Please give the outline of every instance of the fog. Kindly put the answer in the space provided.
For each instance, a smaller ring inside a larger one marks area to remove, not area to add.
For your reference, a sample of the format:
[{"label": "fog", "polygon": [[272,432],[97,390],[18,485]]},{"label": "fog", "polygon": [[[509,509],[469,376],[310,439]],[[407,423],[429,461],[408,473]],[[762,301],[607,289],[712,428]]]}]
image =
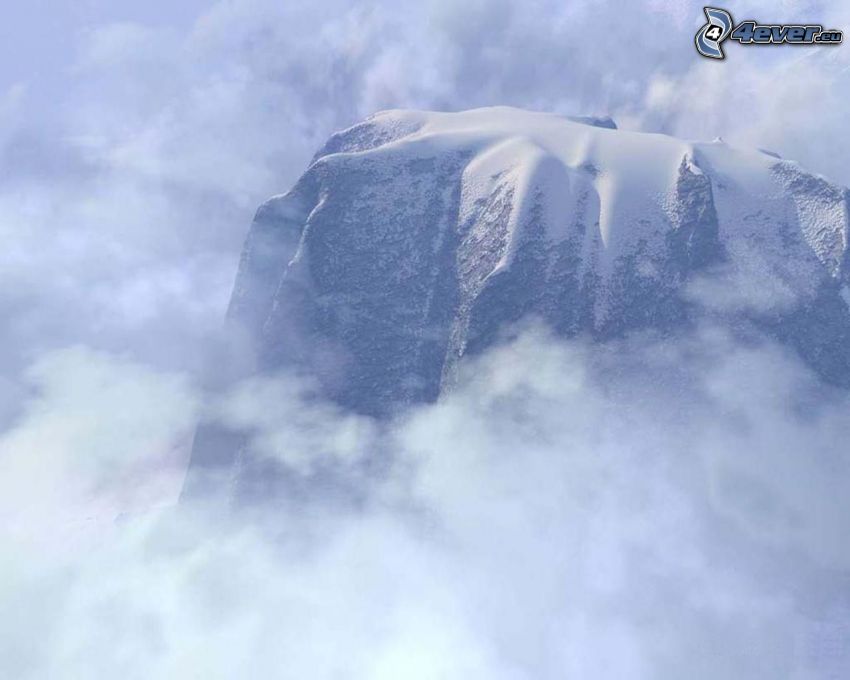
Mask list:
[{"label": "fog", "polygon": [[[299,3],[248,0],[139,9],[101,3],[55,3],[39,22],[17,7],[7,12],[17,57],[0,71],[0,514],[0,674],[12,678],[587,678],[845,678],[850,670],[848,507],[848,394],[822,385],[793,355],[765,340],[744,344],[709,326],[679,338],[634,337],[600,346],[557,340],[535,325],[463,368],[460,383],[446,398],[380,424],[307,399],[309,380],[297,375],[264,376],[216,394],[204,372],[216,345],[244,235],[257,204],[292,185],[328,134],[382,108],[415,107],[451,110],[501,103],[573,114],[610,114],[624,127],[771,149],[845,184],[850,182],[846,49],[730,49],[723,65],[698,58],[691,37],[703,20],[701,4],[676,2],[600,3],[549,2]],[[252,455],[274,458],[310,489],[322,468],[348,484],[317,489],[302,502],[260,505],[247,514],[223,514],[219,503],[176,506],[195,423],[202,417],[249,430]],[[850,13],[842,3],[739,3],[735,18],[814,22],[847,29]],[[709,285],[699,290],[705,304],[720,293]]]},{"label": "fog", "polygon": [[[360,496],[319,494],[307,503],[262,505],[245,514],[222,515],[219,506],[152,507],[157,490],[167,489],[168,445],[191,428],[199,399],[179,377],[77,352],[55,356],[35,373],[39,394],[0,444],[4,462],[3,493],[18,514],[4,534],[3,622],[2,670],[7,677],[50,677],[491,678],[839,678],[850,669],[848,613],[848,459],[836,444],[850,435],[847,395],[822,386],[796,359],[764,340],[745,348],[711,327],[671,342],[647,337],[601,346],[555,340],[542,328],[533,327],[465,367],[458,388],[438,404],[420,407],[382,428],[311,402],[297,405],[302,379],[285,375],[220,396],[208,415],[248,428],[253,455],[273,457],[309,481],[317,461],[359,482]],[[79,514],[114,505],[117,498],[136,507],[113,524]],[[385,460],[380,471],[364,475],[360,464],[379,448]],[[104,406],[120,390],[126,409]],[[77,379],[82,365],[98,378]],[[288,405],[265,397],[288,394]],[[32,462],[34,450],[49,470]]]}]

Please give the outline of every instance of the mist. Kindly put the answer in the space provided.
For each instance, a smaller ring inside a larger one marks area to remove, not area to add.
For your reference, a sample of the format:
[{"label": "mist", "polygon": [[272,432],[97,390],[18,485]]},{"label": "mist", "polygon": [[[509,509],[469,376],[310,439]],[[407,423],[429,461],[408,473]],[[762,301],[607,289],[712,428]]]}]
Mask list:
[{"label": "mist", "polygon": [[[694,53],[692,34],[703,21],[702,4],[656,0],[634,3],[549,2],[301,3],[245,2],[153,3],[145,10],[116,3],[52,3],[48,20],[9,8],[5,65],[0,71],[0,534],[0,674],[10,678],[504,678],[766,678],[846,678],[850,673],[850,554],[848,543],[848,394],[823,384],[794,356],[765,338],[742,340],[709,325],[682,337],[635,336],[602,345],[556,339],[536,325],[463,367],[452,393],[383,424],[315,401],[304,375],[265,376],[217,392],[208,379],[244,236],[257,205],[292,185],[329,134],[381,109],[401,107],[451,110],[501,103],[574,115],[611,114],[621,127],[769,149],[845,184],[850,183],[847,49],[730,50],[725,76]],[[226,497],[178,505],[194,428],[201,419],[244,429],[251,454],[285,467],[300,495],[225,513]],[[746,3],[734,7],[735,16],[850,26],[849,8],[837,2]],[[700,289],[704,304],[731,292]]]},{"label": "mist", "polygon": [[[219,504],[150,508],[151,489],[162,489],[164,444],[192,426],[198,396],[174,375],[138,375],[141,367],[101,360],[100,391],[56,379],[42,385],[25,418],[0,441],[4,461],[30,458],[36,433],[62,432],[55,419],[69,418],[67,401],[83,414],[130,380],[138,398],[130,424],[123,410],[105,409],[69,442],[46,448],[64,494],[78,491],[88,504],[56,503],[47,522],[45,499],[32,498],[24,534],[4,535],[3,611],[16,613],[4,621],[2,669],[6,677],[178,677],[527,678],[839,678],[850,669],[848,510],[846,492],[850,466],[835,444],[850,435],[847,394],[820,384],[797,360],[766,340],[744,344],[711,327],[674,340],[640,337],[600,346],[555,339],[536,325],[464,367],[457,387],[439,403],[418,408],[384,426],[297,398],[304,390],[301,377],[284,375],[219,396],[211,414],[247,429],[252,454],[269,457],[309,484],[319,466],[360,481],[358,497],[317,492],[309,503],[271,501],[223,516]],[[116,499],[137,508],[114,523],[75,528],[89,512]],[[4,473],[4,498],[15,488],[39,488],[19,471],[16,478]],[[385,458],[381,469],[364,475],[362,465],[378,449]],[[55,357],[54,367],[73,372],[73,356]],[[265,398],[275,393],[288,395],[289,405]]]}]

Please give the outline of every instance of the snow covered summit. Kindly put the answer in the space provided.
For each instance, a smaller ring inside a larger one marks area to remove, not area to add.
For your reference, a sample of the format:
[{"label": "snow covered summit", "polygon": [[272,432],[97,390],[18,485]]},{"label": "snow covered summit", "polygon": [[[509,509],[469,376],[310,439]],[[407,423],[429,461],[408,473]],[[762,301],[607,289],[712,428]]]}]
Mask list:
[{"label": "snow covered summit", "polygon": [[532,313],[564,335],[585,333],[604,338],[646,326],[663,329],[686,323],[702,311],[756,323],[788,342],[836,383],[850,380],[848,353],[848,203],[846,190],[762,151],[734,149],[721,142],[693,143],[663,135],[618,130],[609,119],[577,119],[501,107],[451,113],[388,110],[331,137],[293,189],[261,206],[247,238],[229,316],[255,340],[260,371],[295,364],[318,377],[330,397],[359,411],[381,415],[403,403],[435,399],[463,355],[489,347],[509,325]]},{"label": "snow covered summit", "polygon": [[[533,316],[562,336],[580,335],[603,340],[643,329],[670,334],[708,318],[740,333],[752,328],[785,343],[831,383],[850,387],[850,257],[848,253],[848,191],[767,152],[732,148],[723,142],[695,143],[660,135],[618,130],[610,119],[572,118],[501,107],[451,113],[387,110],[331,137],[293,188],[261,205],[247,238],[229,311],[230,328],[247,340],[254,361],[246,370],[265,374],[292,367],[314,377],[325,397],[357,412],[384,417],[407,404],[433,400],[452,383],[459,360],[490,347],[519,322]],[[193,466],[232,460],[239,437],[202,426],[196,439]]]}]

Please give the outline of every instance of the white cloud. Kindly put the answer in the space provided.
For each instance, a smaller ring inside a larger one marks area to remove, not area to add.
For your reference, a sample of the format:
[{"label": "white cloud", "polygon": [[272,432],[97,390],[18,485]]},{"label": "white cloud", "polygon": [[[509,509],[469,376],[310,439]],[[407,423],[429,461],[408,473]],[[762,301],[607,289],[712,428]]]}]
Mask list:
[{"label": "white cloud", "polygon": [[[23,648],[1,656],[0,668],[16,677],[233,677],[240,674],[272,678],[467,678],[660,678],[841,677],[850,667],[845,599],[848,465],[836,444],[848,437],[847,395],[824,388],[797,362],[769,344],[744,348],[715,331],[678,339],[674,356],[668,343],[640,338],[597,348],[556,341],[537,328],[466,366],[457,389],[440,403],[418,409],[378,436],[386,464],[363,479],[363,496],[354,504],[330,501],[253,508],[252,520],[186,509],[125,521],[85,552],[69,553],[55,565],[19,550],[7,568],[0,600],[27,602]],[[282,376],[273,381],[245,383],[222,407],[262,445],[255,454],[282,453],[276,459],[308,477],[307,449],[315,448],[327,466],[350,467],[352,450],[366,450],[376,442],[376,431],[347,432],[349,418],[317,402],[300,383]],[[74,446],[52,446],[73,461],[57,474],[91,475],[85,487],[109,495],[126,462],[113,457],[116,432],[63,387],[49,400],[34,401],[20,428],[23,433],[50,431]],[[133,385],[135,408],[117,416],[130,461],[162,448],[186,414],[172,400],[191,402],[176,384],[121,365],[100,361],[102,379],[81,381],[112,404]],[[63,357],[55,384],[77,383],[81,364]],[[88,451],[103,465],[81,464],[75,454]],[[47,584],[51,597],[44,602],[32,580]],[[55,404],[71,402],[55,427]]]},{"label": "white cloud", "polygon": [[[26,81],[0,98],[0,281],[2,396],[0,403],[3,534],[0,610],[16,613],[0,621],[0,675],[18,678],[79,677],[464,678],[821,678],[848,675],[846,463],[838,447],[847,439],[847,395],[827,390],[774,347],[746,349],[712,333],[680,344],[631,342],[592,350],[530,335],[483,358],[452,396],[395,424],[392,433],[304,397],[304,385],[284,376],[242,384],[219,404],[219,418],[248,430],[251,453],[284,462],[309,479],[317,460],[351,473],[377,450],[395,453],[385,477],[361,478],[364,497],[356,509],[318,501],[301,509],[277,507],[264,523],[278,528],[276,540],[213,515],[141,517],[104,531],[74,550],[67,538],[92,516],[105,517],[172,498],[199,400],[183,370],[200,372],[224,310],[243,235],[256,204],[291,185],[328,133],[385,107],[461,108],[500,103],[572,113],[612,113],[622,125],[769,148],[847,183],[847,50],[731,49],[726,64],[706,63],[693,50],[692,35],[702,20],[702,4],[553,2],[304,3],[217,2],[188,28],[110,22],[85,32],[58,91],[38,95]],[[752,3],[735,11],[772,21],[792,16],[847,27],[850,17],[836,3]],[[783,300],[780,286],[756,303],[769,307]],[[56,350],[80,342],[97,349]]]},{"label": "white cloud", "polygon": [[213,410],[220,422],[233,429],[250,433],[244,454],[253,458],[279,461],[302,475],[308,475],[317,468],[328,464],[350,468],[348,474],[354,474],[353,468],[366,458],[377,434],[378,425],[369,418],[347,413],[317,398],[318,391],[308,380],[294,376],[269,377],[250,378],[238,384],[219,399]]},{"label": "white cloud", "polygon": [[0,515],[4,539],[24,542],[48,539],[74,542],[76,531],[84,535],[86,522],[111,521],[117,513],[162,502],[179,489],[186,458],[188,440],[197,417],[198,401],[183,376],[159,373],[115,357],[79,347],[45,355],[26,372],[33,389],[19,420],[0,437]]}]

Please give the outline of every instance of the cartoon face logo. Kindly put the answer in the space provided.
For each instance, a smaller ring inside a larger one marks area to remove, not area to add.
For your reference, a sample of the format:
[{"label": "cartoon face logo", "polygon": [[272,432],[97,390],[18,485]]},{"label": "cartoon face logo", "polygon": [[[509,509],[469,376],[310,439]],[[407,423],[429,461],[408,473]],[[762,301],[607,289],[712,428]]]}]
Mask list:
[{"label": "cartoon face logo", "polygon": [[715,59],[724,59],[725,56],[720,45],[729,35],[733,27],[732,16],[726,10],[710,7],[703,7],[708,22],[700,28],[695,37],[696,48],[702,56]]}]

